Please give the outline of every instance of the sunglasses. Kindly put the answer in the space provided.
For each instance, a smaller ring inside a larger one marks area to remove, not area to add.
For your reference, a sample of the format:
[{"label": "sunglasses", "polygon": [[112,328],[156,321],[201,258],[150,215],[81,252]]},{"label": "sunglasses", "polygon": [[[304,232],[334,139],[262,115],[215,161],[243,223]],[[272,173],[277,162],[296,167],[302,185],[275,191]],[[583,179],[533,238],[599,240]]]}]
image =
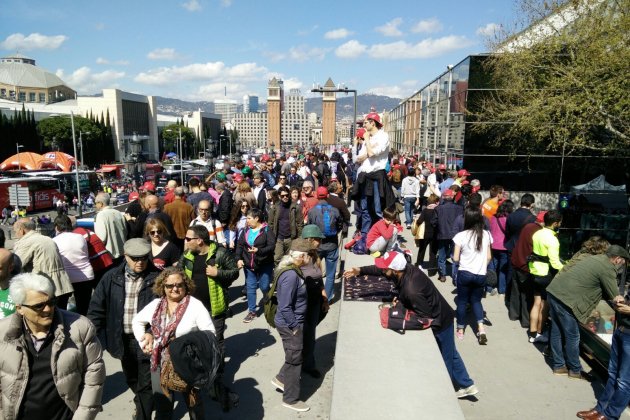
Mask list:
[{"label": "sunglasses", "polygon": [[147,260],[148,258],[148,256],[136,256],[138,257],[129,256],[130,259],[134,262],[142,262]]},{"label": "sunglasses", "polygon": [[154,230],[156,231],[151,231],[149,232],[151,236],[157,236],[162,234],[162,231],[160,230]]},{"label": "sunglasses", "polygon": [[185,283],[183,282],[179,282],[181,283],[168,284],[164,284],[165,289],[171,290],[175,288],[180,289],[185,288]]},{"label": "sunglasses", "polygon": [[279,196],[282,198],[287,198],[290,196],[287,194],[280,194]]},{"label": "sunglasses", "polygon": [[196,237],[190,238],[190,237],[186,237],[183,239],[187,242],[197,239],[200,239]]},{"label": "sunglasses", "polygon": [[279,180],[281,180],[285,179],[286,181],[286,177],[279,177]]},{"label": "sunglasses", "polygon": [[47,301],[31,305],[23,304],[21,306],[28,308],[36,312],[43,312],[46,307],[50,306],[51,308],[55,306],[57,302],[57,298],[55,297],[53,298],[52,298]]},{"label": "sunglasses", "polygon": [[241,208],[248,208],[249,206],[245,204],[246,205],[241,205]]}]

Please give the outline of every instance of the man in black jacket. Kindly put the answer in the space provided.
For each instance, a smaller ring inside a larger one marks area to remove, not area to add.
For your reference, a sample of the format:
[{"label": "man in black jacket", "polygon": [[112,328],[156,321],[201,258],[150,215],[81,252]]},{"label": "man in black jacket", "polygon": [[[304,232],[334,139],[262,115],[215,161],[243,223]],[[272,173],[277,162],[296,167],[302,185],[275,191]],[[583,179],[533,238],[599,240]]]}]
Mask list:
[{"label": "man in black jacket", "polygon": [[344,278],[365,275],[385,276],[393,281],[399,292],[399,297],[392,302],[395,303],[398,299],[407,310],[411,310],[421,317],[434,319],[431,327],[449,375],[456,389],[456,398],[463,398],[477,394],[478,390],[473,381],[469,376],[464,363],[455,346],[454,333],[454,311],[429,278],[419,269],[415,265],[407,264],[403,253],[392,251],[386,253],[381,257],[375,259],[375,266],[355,267],[344,272]]},{"label": "man in black jacket", "polygon": [[536,218],[532,212],[532,207],[535,201],[534,195],[527,193],[521,197],[520,204],[520,208],[508,215],[506,222],[504,246],[510,253],[515,247],[522,229],[526,224],[534,222]]},{"label": "man in black jacket", "polygon": [[218,183],[215,188],[215,189],[220,196],[216,212],[216,217],[221,223],[225,229],[229,222],[234,201],[231,193],[225,189],[225,184],[221,183]]},{"label": "man in black jacket", "polygon": [[156,297],[152,289],[157,273],[149,271],[148,257],[152,247],[146,239],[134,238],[125,242],[124,247],[125,261],[106,273],[99,283],[92,296],[87,316],[96,328],[97,335],[102,345],[113,357],[121,360],[122,369],[129,387],[135,395],[136,420],[150,420],[153,409],[153,401],[150,371],[150,360],[143,352],[133,334],[131,323],[133,316]]},{"label": "man in black jacket", "polygon": [[303,222],[302,205],[291,201],[290,196],[290,191],[285,185],[278,189],[280,200],[269,209],[268,223],[269,227],[276,237],[276,243],[274,253],[274,264],[277,266],[283,256],[289,252],[292,240],[300,237],[302,232]]}]

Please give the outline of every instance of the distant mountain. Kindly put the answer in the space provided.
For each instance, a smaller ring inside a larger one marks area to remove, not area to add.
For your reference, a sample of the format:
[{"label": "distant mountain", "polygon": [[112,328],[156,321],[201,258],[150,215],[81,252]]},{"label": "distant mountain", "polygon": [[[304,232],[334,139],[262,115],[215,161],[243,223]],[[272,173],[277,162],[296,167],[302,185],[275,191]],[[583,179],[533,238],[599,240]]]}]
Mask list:
[{"label": "distant mountain", "polygon": [[[186,113],[200,110],[212,113],[214,112],[214,103],[206,101],[198,102],[191,102],[157,96],[156,98],[158,111],[162,114],[180,116]],[[378,112],[390,110],[399,104],[402,99],[379,95],[365,94],[357,95],[357,115],[360,116],[369,112],[372,107]],[[348,118],[352,118],[354,111],[354,95],[341,95],[337,97],[337,119]],[[316,98],[307,98],[305,108],[306,113],[315,113],[321,117],[322,111],[322,98],[314,97]],[[266,111],[266,103],[261,103],[259,107],[259,111]],[[239,112],[242,112],[242,105],[239,105]]]}]

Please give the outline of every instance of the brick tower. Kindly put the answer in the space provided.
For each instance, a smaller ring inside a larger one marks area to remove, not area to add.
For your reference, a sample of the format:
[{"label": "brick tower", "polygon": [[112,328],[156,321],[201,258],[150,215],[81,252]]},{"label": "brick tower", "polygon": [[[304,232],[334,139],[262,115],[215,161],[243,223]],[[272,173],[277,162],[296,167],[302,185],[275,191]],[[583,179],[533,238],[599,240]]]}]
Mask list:
[{"label": "brick tower", "polygon": [[269,82],[268,87],[267,110],[267,131],[267,147],[269,151],[280,150],[282,134],[281,130],[282,122],[282,113],[284,92],[283,91],[283,81],[274,77]]},{"label": "brick tower", "polygon": [[336,144],[336,92],[328,91],[327,93],[326,89],[336,89],[334,82],[329,78],[323,87],[322,112],[322,142],[324,147],[334,145]]}]

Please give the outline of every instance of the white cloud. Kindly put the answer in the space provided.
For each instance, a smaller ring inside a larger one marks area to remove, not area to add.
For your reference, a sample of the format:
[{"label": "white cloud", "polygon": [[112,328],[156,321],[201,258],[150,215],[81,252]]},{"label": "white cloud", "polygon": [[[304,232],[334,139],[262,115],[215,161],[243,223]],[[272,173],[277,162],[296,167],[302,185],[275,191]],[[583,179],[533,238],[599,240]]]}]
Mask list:
[{"label": "white cloud", "polygon": [[499,29],[500,29],[501,25],[494,23],[489,23],[484,26],[480,27],[476,30],[476,34],[481,36],[485,36],[489,37],[495,35]]},{"label": "white cloud", "polygon": [[77,69],[70,74],[66,75],[63,69],[56,70],[56,75],[66,82],[68,86],[76,90],[78,93],[89,94],[95,93],[104,88],[118,87],[114,82],[126,76],[124,72],[112,70],[108,70],[98,73],[93,73],[89,67],[84,66]]},{"label": "white cloud", "polygon": [[306,36],[312,33],[318,29],[319,27],[320,26],[316,24],[311,27],[311,28],[300,30],[297,33],[298,36]]},{"label": "white cloud", "polygon": [[232,0],[221,0],[221,5],[224,7],[230,7],[232,3]]},{"label": "white cloud", "polygon": [[415,80],[405,80],[400,85],[386,86],[377,86],[367,89],[366,92],[371,94],[387,96],[394,98],[406,98],[410,96],[418,90],[419,81]]},{"label": "white cloud", "polygon": [[436,18],[429,18],[431,19],[426,19],[418,22],[412,27],[411,31],[415,33],[432,33],[442,31],[443,27],[442,23]]},{"label": "white cloud", "polygon": [[312,59],[317,60],[322,60],[325,56],[328,50],[323,48],[314,47],[310,47],[306,45],[302,45],[290,48],[289,53],[289,57],[293,60],[300,62],[308,61]]},{"label": "white cloud", "polygon": [[325,39],[341,39],[346,38],[349,36],[353,34],[353,32],[348,30],[344,28],[339,28],[326,32],[324,36]]},{"label": "white cloud", "polygon": [[338,47],[335,51],[336,55],[341,58],[356,58],[364,54],[367,50],[367,46],[362,44],[355,40],[351,40]]},{"label": "white cloud", "polygon": [[98,57],[96,60],[96,64],[103,65],[111,65],[109,64],[116,65],[130,65],[129,61],[125,60],[118,60],[112,61],[108,59],[102,57]]},{"label": "white cloud", "polygon": [[37,33],[33,33],[27,36],[20,33],[16,33],[8,36],[5,40],[0,43],[0,48],[7,50],[24,50],[47,49],[51,50],[59,48],[62,43],[66,41],[68,37],[64,35],[60,35],[48,36]]},{"label": "white cloud", "polygon": [[285,59],[286,58],[286,54],[278,52],[268,51],[263,51],[262,53],[265,57],[269,58],[270,61],[275,62],[281,61]]},{"label": "white cloud", "polygon": [[[298,79],[294,77],[290,78],[284,78],[283,80],[284,84],[285,92],[289,91],[291,89],[302,89],[304,85],[303,82]],[[306,92],[301,92],[304,93]]]},{"label": "white cloud", "polygon": [[139,73],[134,79],[137,82],[152,85],[166,85],[171,84],[175,81],[223,81],[228,80],[236,82],[243,82],[257,80],[261,79],[267,69],[254,63],[244,63],[236,65],[232,67],[228,67],[222,62],[210,62],[206,63],[197,63],[184,66],[162,67]]},{"label": "white cloud", "polygon": [[202,11],[202,7],[198,0],[189,0],[189,1],[182,3],[182,7],[183,7],[190,12]]},{"label": "white cloud", "polygon": [[381,33],[385,36],[395,37],[397,36],[401,36],[402,32],[397,28],[403,23],[403,19],[399,17],[395,18],[381,26],[375,28],[375,30]]},{"label": "white cloud", "polygon": [[376,44],[369,47],[368,52],[370,57],[378,59],[418,59],[434,57],[453,51],[473,45],[474,42],[463,36],[452,35],[434,39],[428,38],[414,44],[403,41],[399,41],[392,43],[380,44]]},{"label": "white cloud", "polygon": [[172,48],[157,48],[147,54],[147,58],[153,60],[173,60],[177,58],[176,50]]}]

